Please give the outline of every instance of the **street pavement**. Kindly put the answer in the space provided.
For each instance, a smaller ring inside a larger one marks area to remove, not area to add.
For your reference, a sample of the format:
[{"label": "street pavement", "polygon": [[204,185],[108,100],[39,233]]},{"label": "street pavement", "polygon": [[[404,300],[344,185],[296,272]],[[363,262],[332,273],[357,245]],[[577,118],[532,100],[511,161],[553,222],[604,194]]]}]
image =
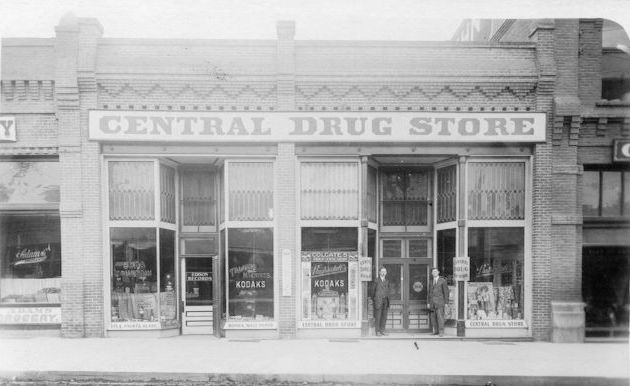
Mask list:
[{"label": "street pavement", "polygon": [[392,339],[387,337],[375,339],[261,340],[238,340],[199,336],[179,336],[168,338],[101,338],[69,339],[46,337],[0,339],[0,384],[112,384],[277,384],[356,384],[547,385],[628,385],[630,380],[628,343],[613,343],[556,344],[545,342],[517,342],[496,340],[422,339]]}]

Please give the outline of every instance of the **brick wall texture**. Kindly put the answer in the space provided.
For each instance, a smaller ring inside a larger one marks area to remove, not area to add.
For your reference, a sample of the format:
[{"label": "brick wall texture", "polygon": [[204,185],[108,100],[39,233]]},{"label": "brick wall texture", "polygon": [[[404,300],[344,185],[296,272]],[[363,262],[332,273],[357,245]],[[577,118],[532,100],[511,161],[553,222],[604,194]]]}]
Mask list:
[{"label": "brick wall texture", "polygon": [[[54,39],[4,39],[0,97],[2,114],[16,114],[19,130],[17,143],[0,143],[1,156],[44,154],[58,155],[62,170],[60,209],[63,247],[62,334],[67,337],[103,336],[106,309],[103,277],[110,257],[104,256],[102,212],[101,145],[88,139],[88,113],[89,109],[124,110],[203,111],[367,111],[542,112],[547,114],[547,141],[532,146],[531,250],[529,265],[532,309],[531,334],[536,340],[548,340],[551,332],[551,301],[581,301],[581,165],[587,163],[609,163],[612,139],[629,133],[623,117],[608,113],[599,118],[597,105],[601,94],[601,20],[516,20],[496,43],[354,42],[294,41],[295,24],[283,22],[278,25],[278,41],[155,40],[102,38],[102,27],[93,19],[62,19]],[[279,338],[290,338],[296,335],[299,263],[299,252],[296,248],[296,148],[294,143],[278,143],[275,163],[276,227],[275,231]],[[291,271],[290,296],[282,296],[282,271]],[[293,258],[289,267],[282,267],[281,250],[289,250]],[[591,111],[587,118],[580,115],[585,110]]]}]

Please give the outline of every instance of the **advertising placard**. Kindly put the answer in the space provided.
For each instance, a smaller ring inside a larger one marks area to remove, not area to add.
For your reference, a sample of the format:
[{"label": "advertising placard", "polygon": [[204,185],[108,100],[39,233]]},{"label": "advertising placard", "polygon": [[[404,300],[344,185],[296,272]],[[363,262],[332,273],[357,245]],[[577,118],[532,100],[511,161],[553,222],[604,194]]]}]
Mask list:
[{"label": "advertising placard", "polygon": [[470,258],[467,256],[463,257],[453,257],[453,280],[458,281],[470,281]]},{"label": "advertising placard", "polygon": [[370,257],[360,257],[359,259],[359,263],[360,281],[372,281],[372,258]]}]

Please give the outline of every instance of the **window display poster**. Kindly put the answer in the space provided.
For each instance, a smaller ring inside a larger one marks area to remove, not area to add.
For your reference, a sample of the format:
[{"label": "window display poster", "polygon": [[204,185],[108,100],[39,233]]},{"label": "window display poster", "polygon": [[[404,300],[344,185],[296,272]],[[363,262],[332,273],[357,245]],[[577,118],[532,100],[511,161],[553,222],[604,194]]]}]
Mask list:
[{"label": "window display poster", "polygon": [[447,304],[445,306],[445,319],[456,319],[457,317],[456,303],[455,298],[457,290],[455,286],[448,286],[449,290],[449,300]]},{"label": "window display poster", "polygon": [[348,262],[311,262],[311,315],[318,319],[346,319],[348,316]]},{"label": "window display poster", "polygon": [[468,319],[474,320],[485,319],[497,319],[495,309],[495,296],[492,282],[468,282]]},{"label": "window display poster", "polygon": [[[354,323],[349,325],[340,325],[328,322],[332,321],[353,320],[358,319],[358,305],[359,269],[358,254],[354,252],[302,252],[302,319],[313,321],[302,325],[305,327],[322,328],[356,327]],[[326,323],[315,323],[315,321],[326,321]]]}]

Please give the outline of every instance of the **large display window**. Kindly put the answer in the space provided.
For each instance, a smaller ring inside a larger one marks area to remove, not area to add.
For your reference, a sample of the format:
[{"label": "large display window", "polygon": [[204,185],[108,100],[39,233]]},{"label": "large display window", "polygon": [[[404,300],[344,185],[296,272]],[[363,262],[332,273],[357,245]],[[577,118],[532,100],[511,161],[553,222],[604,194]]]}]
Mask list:
[{"label": "large display window", "polygon": [[177,192],[175,187],[176,170],[155,160],[110,160],[107,164],[109,233],[110,298],[110,309],[109,328],[113,330],[178,328],[176,241]]},{"label": "large display window", "polygon": [[227,160],[225,166],[223,180],[225,180],[225,200],[220,203],[225,221],[222,225],[221,238],[227,247],[223,250],[225,261],[224,269],[225,291],[223,298],[225,314],[224,329],[272,329],[278,327],[275,320],[274,265],[274,232],[273,228],[274,210],[274,163],[267,160]]},{"label": "large display window", "polygon": [[[176,327],[177,323],[174,264],[174,232],[169,230],[152,228],[110,228],[110,244],[112,260],[112,293],[111,316],[112,328],[159,328]],[[159,255],[158,252],[158,233],[159,235]]]},{"label": "large display window", "polygon": [[[56,160],[11,158],[0,162],[0,305],[51,305],[60,303],[62,267],[61,256],[60,218],[58,209],[60,197],[59,180],[59,164]],[[41,323],[36,317],[21,318],[19,323]],[[55,323],[60,323],[59,313],[55,312]],[[2,319],[0,323],[11,323],[12,321]]]},{"label": "large display window", "polygon": [[32,214],[0,214],[0,270],[0,304],[10,304],[60,303],[61,269],[60,220],[58,214],[44,215],[36,213]]},{"label": "large display window", "polygon": [[228,256],[227,273],[228,297],[227,308],[228,322],[268,322],[274,320],[273,235],[273,230],[268,228],[251,228],[247,229],[228,229]]},{"label": "large display window", "polygon": [[524,315],[523,311],[524,297],[523,290],[524,248],[524,228],[508,228],[470,228],[468,235],[468,248],[470,259],[470,271],[471,279],[468,285],[468,319],[474,320],[497,319],[523,319]]},{"label": "large display window", "polygon": [[301,327],[322,328],[351,328],[360,326],[358,311],[358,296],[359,284],[358,271],[357,228],[341,227],[332,228],[306,227],[301,231],[302,247],[301,257],[302,281],[302,318]]}]

